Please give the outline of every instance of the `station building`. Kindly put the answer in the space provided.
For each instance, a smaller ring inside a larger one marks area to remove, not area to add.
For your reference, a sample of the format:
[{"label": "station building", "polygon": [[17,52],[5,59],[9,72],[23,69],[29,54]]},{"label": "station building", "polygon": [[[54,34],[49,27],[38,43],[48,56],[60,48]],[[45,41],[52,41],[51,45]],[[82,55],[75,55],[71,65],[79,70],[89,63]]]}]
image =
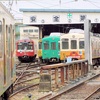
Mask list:
[{"label": "station building", "polygon": [[78,28],[80,29],[84,29],[84,20],[87,19],[91,20],[91,31],[95,33],[100,33],[100,10],[98,9],[20,9],[21,12],[23,12],[23,23],[24,25],[33,26],[37,26],[39,27],[40,37],[41,38],[45,36],[45,35],[49,35],[52,32],[60,32],[67,33],[70,29],[74,29]]}]

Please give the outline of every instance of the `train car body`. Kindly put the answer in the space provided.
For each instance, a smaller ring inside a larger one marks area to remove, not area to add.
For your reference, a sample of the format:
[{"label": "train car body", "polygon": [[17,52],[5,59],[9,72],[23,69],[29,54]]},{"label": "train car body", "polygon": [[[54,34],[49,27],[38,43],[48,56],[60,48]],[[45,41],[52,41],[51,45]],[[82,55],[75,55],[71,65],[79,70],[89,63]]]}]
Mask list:
[{"label": "train car body", "polygon": [[91,50],[92,60],[92,64],[98,66],[100,63],[100,35],[98,36],[97,34],[93,34],[91,37]]},{"label": "train car body", "polygon": [[14,63],[15,65],[14,58],[15,60],[15,55],[14,48],[15,44],[14,40],[15,42],[14,26],[14,19],[13,17],[1,3],[0,4],[0,100],[8,100],[8,96],[11,90],[9,89],[12,89],[13,83],[15,81],[16,77],[15,67]]},{"label": "train car body", "polygon": [[59,42],[60,40],[60,36],[47,36],[49,37],[44,37],[42,40],[42,57],[43,61],[47,63],[52,62],[59,62],[60,54],[59,56],[60,46]]},{"label": "train car body", "polygon": [[24,61],[29,62],[35,60],[36,56],[37,56],[37,52],[36,45],[33,40],[27,39],[21,39],[23,40],[18,40],[16,43],[16,56],[18,57],[19,61],[23,62]]},{"label": "train car body", "polygon": [[[38,51],[39,48],[38,47],[38,42],[40,37],[39,36],[39,27],[31,26],[23,26],[21,27],[20,28],[20,40],[27,38],[29,38],[29,39],[34,41],[35,45],[35,47]],[[38,54],[36,57],[38,58]]]},{"label": "train car body", "polygon": [[[71,60],[76,60],[85,59],[85,48],[84,43],[85,45],[84,38],[84,34],[85,36],[84,32],[74,32],[76,33],[72,32],[72,34],[70,31],[69,33],[62,36],[61,35],[60,42],[60,60],[63,61],[67,59],[67,58],[71,58]],[[94,65],[100,60],[98,60],[100,57],[100,37],[94,36],[92,32],[91,34],[91,52],[93,64]]]},{"label": "train car body", "polygon": [[60,58],[61,60],[65,60],[66,58],[70,57],[74,60],[77,60],[85,58],[84,43],[84,34],[82,33],[70,33],[66,34],[62,36],[61,35],[60,42],[61,42],[60,45]]},{"label": "train car body", "polygon": [[38,44],[38,57],[41,62],[42,60],[42,39],[39,39]]}]

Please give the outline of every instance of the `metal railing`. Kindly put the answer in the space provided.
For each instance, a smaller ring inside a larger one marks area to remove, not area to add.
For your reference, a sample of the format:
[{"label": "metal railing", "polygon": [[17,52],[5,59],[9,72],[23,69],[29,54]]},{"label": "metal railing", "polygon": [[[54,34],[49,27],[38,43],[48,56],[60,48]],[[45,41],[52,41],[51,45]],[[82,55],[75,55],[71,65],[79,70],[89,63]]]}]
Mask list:
[{"label": "metal railing", "polygon": [[[59,87],[63,85],[64,85],[64,84],[69,82],[73,80],[77,80],[75,79],[85,76],[88,72],[88,60],[76,60],[78,61],[73,61],[69,63],[61,63],[50,65],[42,66],[40,70],[40,84],[42,83],[43,84],[49,84],[48,87],[49,85],[49,90],[53,90],[51,89]],[[45,85],[40,85],[41,90],[45,88]],[[49,78],[47,82],[47,75],[51,76],[49,77],[50,79]]]}]

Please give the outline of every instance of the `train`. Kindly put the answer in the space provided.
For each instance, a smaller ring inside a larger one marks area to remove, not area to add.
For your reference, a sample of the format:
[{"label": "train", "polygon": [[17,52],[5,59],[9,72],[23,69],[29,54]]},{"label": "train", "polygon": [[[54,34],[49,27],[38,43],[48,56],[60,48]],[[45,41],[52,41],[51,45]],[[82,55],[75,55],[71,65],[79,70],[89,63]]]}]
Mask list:
[{"label": "train", "polygon": [[16,43],[16,56],[17,56],[19,61],[22,62],[32,62],[36,60],[37,53],[37,49],[36,45],[34,41],[28,38],[24,38],[26,39],[18,40]]},{"label": "train", "polygon": [[[61,36],[60,39],[60,60],[62,61],[66,61],[68,57],[69,58],[72,60],[70,61],[77,60],[85,59],[85,45],[84,38],[85,40],[84,35],[85,37],[84,31],[79,31],[73,32],[75,31],[70,31],[69,33]],[[90,33],[91,35],[91,45],[92,57],[92,61],[93,65],[97,65],[99,64],[100,54],[100,36],[96,36],[94,33]]]},{"label": "train", "polygon": [[42,41],[42,61],[46,63],[50,63],[51,62],[55,63],[60,62],[60,36],[66,33],[55,32],[51,32],[49,36],[43,38]]},{"label": "train", "polygon": [[73,33],[72,31],[66,34],[61,36],[60,39],[60,60],[63,61],[67,59],[65,58],[71,57],[73,61],[74,60],[78,60],[86,58],[85,57],[84,41],[84,32],[82,31],[78,32],[80,31],[76,32],[74,31]]},{"label": "train", "polygon": [[14,27],[15,23],[14,22],[14,18],[8,11],[1,2],[0,5],[0,100],[8,100],[9,95],[13,92],[13,84],[16,79],[16,74],[15,59],[15,34]]},{"label": "train", "polygon": [[42,57],[42,39],[39,39],[38,42],[38,60],[41,62],[43,62]]},{"label": "train", "polygon": [[18,41],[16,41],[16,56],[20,62],[32,62],[37,60],[38,58],[38,47],[39,33],[39,27],[31,26],[21,26],[20,29],[20,37]]},{"label": "train", "polygon": [[[84,39],[85,33],[84,35],[84,30],[80,29],[71,29],[68,33],[64,33],[64,34],[58,36],[56,35],[51,34],[53,35],[46,37],[45,36],[42,40],[42,56],[43,62],[48,62],[46,63],[53,62],[68,62],[69,59],[69,61],[78,60],[85,59],[85,43],[84,41],[85,37]],[[97,65],[99,63],[100,55],[100,36],[96,36],[94,32],[93,34],[91,31],[91,45],[92,49],[91,47],[92,55],[92,61],[93,65]]]},{"label": "train", "polygon": [[58,36],[47,36],[49,37],[44,37],[42,40],[42,56],[43,62],[47,63],[52,62],[58,62],[60,57],[59,53],[60,51],[60,45],[59,40],[60,42],[60,37]]},{"label": "train", "polygon": [[[35,47],[38,51],[39,48],[38,47],[38,40],[40,39],[39,28],[40,27],[32,26],[24,26],[20,27],[20,39],[18,40],[28,39],[33,40],[35,45]],[[38,60],[38,53],[36,57]]]}]

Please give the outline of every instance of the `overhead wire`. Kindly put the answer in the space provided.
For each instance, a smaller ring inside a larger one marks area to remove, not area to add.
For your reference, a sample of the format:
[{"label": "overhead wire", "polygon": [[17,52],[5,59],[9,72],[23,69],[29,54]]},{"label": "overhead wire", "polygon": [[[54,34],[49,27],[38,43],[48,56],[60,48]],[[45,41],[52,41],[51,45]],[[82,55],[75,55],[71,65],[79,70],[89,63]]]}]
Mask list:
[{"label": "overhead wire", "polygon": [[[30,1],[31,2],[27,1],[29,3],[33,5],[34,4],[38,5],[38,4]],[[61,4],[70,3],[75,0],[71,0],[73,1],[64,2]],[[48,10],[50,7],[54,7],[59,5],[57,4],[58,5],[53,5],[48,7]],[[39,5],[40,6],[43,8],[41,9],[46,9],[47,7],[43,6]],[[15,10],[13,10],[13,8],[11,9],[17,13],[17,11]],[[6,3],[4,4],[9,5],[5,2],[2,3]],[[19,0],[19,2],[20,2],[20,1]],[[42,2],[41,1],[41,3],[42,3]],[[19,12],[18,11],[18,13],[19,13]]]},{"label": "overhead wire", "polygon": [[[22,14],[22,13],[17,11],[13,9],[10,9],[13,11],[17,13],[18,14]],[[27,16],[26,14],[25,17],[29,18],[28,14]],[[4,2],[6,5],[6,6],[10,6],[9,5]],[[60,26],[55,24],[54,26],[58,26],[58,27]],[[40,21],[42,20],[37,20]],[[10,12],[11,14],[11,11]]]},{"label": "overhead wire", "polygon": [[[76,2],[73,0],[66,2],[60,2],[63,4],[67,3]],[[17,14],[21,14],[21,15],[23,14],[13,9],[11,10],[17,13]],[[49,6],[48,8],[57,6],[57,4],[55,5]],[[57,26],[61,27],[63,26],[60,26],[56,24],[55,26]],[[46,8],[45,6],[41,6],[41,7]],[[30,17],[28,16],[24,15],[27,17]],[[78,21],[80,20],[74,19]],[[33,3],[32,1],[31,4]],[[40,21],[42,20],[37,20]],[[62,27],[65,28],[66,28],[66,27]],[[39,6],[40,6],[40,5],[39,4]],[[69,24],[70,24],[70,23],[69,22]]]},{"label": "overhead wire", "polygon": [[[58,26],[58,27],[63,27],[63,28],[68,29],[68,28],[74,28],[74,27],[67,27],[67,28],[58,24],[51,24],[55,26]],[[19,13],[22,14],[23,14],[13,9],[12,10],[19,14]],[[29,17],[29,16],[25,15],[26,17]],[[66,2],[66,3],[70,3],[70,2]],[[38,20],[38,21],[41,21],[41,20]],[[52,7],[56,5],[54,5]],[[65,4],[65,1],[64,4]],[[77,19],[74,19],[77,20]],[[71,1],[72,2],[72,1]]]},{"label": "overhead wire", "polygon": [[[46,8],[50,9],[51,7],[55,7],[60,5],[58,4],[50,4],[52,5],[47,7],[43,6],[45,7],[41,6],[44,8],[41,9],[48,9]],[[71,0],[67,2],[61,2],[61,5],[64,5],[69,3],[76,2],[73,0]],[[33,4],[34,4],[34,2],[29,1]],[[47,2],[46,4],[48,4]],[[28,1],[27,0],[27,2],[28,2]],[[36,4],[37,3],[35,3],[35,4]]]},{"label": "overhead wire", "polygon": [[[98,2],[93,2],[89,0],[86,1],[90,3],[93,5],[98,8],[100,8],[100,6],[96,5],[97,4],[94,4]],[[99,1],[99,3],[100,3],[100,2]]]}]

